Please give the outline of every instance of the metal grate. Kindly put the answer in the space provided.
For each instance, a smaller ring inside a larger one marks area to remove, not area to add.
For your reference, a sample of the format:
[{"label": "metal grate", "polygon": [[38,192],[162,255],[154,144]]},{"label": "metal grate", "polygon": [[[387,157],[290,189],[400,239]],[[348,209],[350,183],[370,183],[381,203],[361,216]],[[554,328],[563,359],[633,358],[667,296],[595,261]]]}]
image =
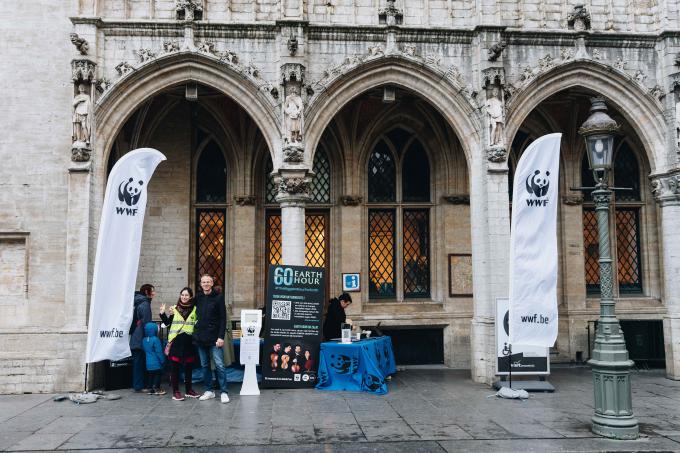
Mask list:
[{"label": "metal grate", "polygon": [[381,140],[374,149],[369,160],[368,169],[368,202],[390,202],[395,201],[395,164],[393,156],[385,143]]},{"label": "metal grate", "polygon": [[622,293],[640,293],[642,290],[640,254],[639,227],[639,209],[635,208],[629,209],[616,209],[616,237],[619,291]]},{"label": "metal grate", "polygon": [[395,296],[395,210],[369,210],[369,298],[386,298]]},{"label": "metal grate", "polygon": [[614,183],[615,187],[632,188],[632,190],[615,191],[616,201],[640,201],[640,175],[638,163],[634,155],[627,142],[624,142],[619,149],[614,158]]},{"label": "metal grate", "polygon": [[326,263],[326,216],[322,214],[307,214],[305,218],[305,265],[313,267],[325,267]]},{"label": "metal grate", "polygon": [[426,210],[404,210],[403,215],[403,265],[404,297],[428,297],[430,293],[429,239],[429,212]]},{"label": "metal grate", "polygon": [[267,214],[267,232],[268,240],[267,255],[268,263],[271,264],[278,265],[282,263],[282,241],[281,218],[280,214]]},{"label": "metal grate", "polygon": [[267,163],[265,167],[265,171],[264,176],[266,182],[265,187],[265,199],[266,203],[276,203],[276,196],[278,192],[278,188],[275,183],[273,176],[271,176],[273,169],[273,164],[271,158],[267,158]]},{"label": "metal grate", "polygon": [[208,274],[213,276],[215,286],[224,287],[224,263],[225,241],[225,210],[198,210],[197,233],[197,258],[196,279],[200,280],[201,275]]},{"label": "metal grate", "polygon": [[323,148],[319,148],[315,154],[314,161],[313,170],[315,174],[311,186],[312,202],[319,203],[329,203],[330,201],[331,178],[330,165],[326,152]]},{"label": "metal grate", "polygon": [[590,208],[583,208],[583,225],[585,273],[586,289],[587,293],[599,293],[600,289],[599,264],[599,243],[597,217],[594,209]]}]

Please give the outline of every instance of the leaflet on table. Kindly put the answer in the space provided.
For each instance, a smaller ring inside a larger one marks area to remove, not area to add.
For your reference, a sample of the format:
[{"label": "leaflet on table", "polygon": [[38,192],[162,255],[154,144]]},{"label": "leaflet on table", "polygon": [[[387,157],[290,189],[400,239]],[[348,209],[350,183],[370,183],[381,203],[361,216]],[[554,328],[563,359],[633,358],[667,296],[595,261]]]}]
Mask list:
[{"label": "leaflet on table", "polygon": [[272,265],[269,268],[267,294],[266,329],[262,370],[264,386],[293,388],[314,386],[317,380],[317,368],[322,331],[321,327],[325,295],[325,269],[312,267]]}]

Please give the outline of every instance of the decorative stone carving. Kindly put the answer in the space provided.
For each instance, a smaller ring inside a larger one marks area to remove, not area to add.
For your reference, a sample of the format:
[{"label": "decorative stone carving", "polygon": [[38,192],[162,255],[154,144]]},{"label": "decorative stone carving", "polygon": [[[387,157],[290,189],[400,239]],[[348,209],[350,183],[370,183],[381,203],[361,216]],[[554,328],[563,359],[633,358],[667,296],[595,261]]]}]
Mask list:
[{"label": "decorative stone carving", "polygon": [[259,79],[260,77],[260,69],[256,66],[254,64],[250,59],[243,67],[242,69],[244,73],[254,78]]},{"label": "decorative stone carving", "polygon": [[157,54],[150,49],[148,48],[142,48],[136,52],[141,63],[144,63],[154,58],[156,58]]},{"label": "decorative stone carving", "polygon": [[466,194],[451,194],[442,196],[443,200],[449,204],[456,205],[470,205],[470,195]]},{"label": "decorative stone carving", "polygon": [[95,79],[96,64],[90,60],[85,59],[81,60],[72,60],[71,64],[72,70],[72,80],[75,82],[86,81],[84,82],[90,81]]},{"label": "decorative stone carving", "polygon": [[544,71],[549,69],[555,65],[556,64],[553,58],[550,54],[546,54],[543,58],[539,59],[538,63],[540,71]]},{"label": "decorative stone carving", "polygon": [[489,85],[496,85],[503,86],[505,83],[505,72],[503,68],[498,68],[495,67],[491,68],[487,68],[482,71],[482,87],[485,88]]},{"label": "decorative stone carving", "polygon": [[591,53],[592,53],[592,58],[595,60],[602,60],[603,58],[601,53],[599,49],[593,49]]},{"label": "decorative stone carving", "polygon": [[102,93],[109,89],[112,84],[111,83],[107,78],[103,77],[101,78],[96,80],[95,82],[95,86],[98,90],[101,94]]},{"label": "decorative stone carving", "polygon": [[667,174],[657,175],[650,177],[651,181],[651,186],[650,186],[652,194],[657,202],[664,202],[671,201],[680,202],[680,172],[676,172]]},{"label": "decorative stone carving", "polygon": [[123,76],[133,71],[134,71],[134,69],[127,61],[123,61],[116,66],[115,69],[121,77],[122,76]]},{"label": "decorative stone carving", "polygon": [[589,30],[591,25],[591,17],[587,10],[583,4],[578,4],[574,6],[573,11],[568,15],[567,20],[568,28],[576,31],[580,31]]},{"label": "decorative stone carving", "polygon": [[659,100],[666,96],[665,95],[661,87],[658,84],[649,90],[650,95]]},{"label": "decorative stone carving", "polygon": [[278,188],[279,190],[279,194],[290,195],[309,195],[311,187],[310,182],[306,178],[300,177],[291,177],[285,178],[285,177],[280,179]]},{"label": "decorative stone carving", "polygon": [[634,78],[639,84],[644,86],[645,85],[645,81],[647,77],[647,75],[641,70],[637,70],[634,76],[633,75]]},{"label": "decorative stone carving", "polygon": [[614,67],[617,69],[622,71],[625,70],[626,63],[625,59],[624,61],[621,57],[618,57],[614,64]]},{"label": "decorative stone carving", "polygon": [[504,147],[503,138],[503,133],[505,122],[505,108],[502,99],[501,91],[497,85],[493,85],[487,92],[487,99],[485,103],[485,109],[489,123],[488,145],[491,147]]},{"label": "decorative stone carving", "polygon": [[241,206],[251,206],[255,205],[256,201],[256,197],[251,195],[241,195],[237,196],[234,196],[234,201],[236,205]]},{"label": "decorative stone carving", "polygon": [[188,21],[201,20],[202,16],[203,9],[202,0],[176,0],[176,16],[178,20],[184,20]]},{"label": "decorative stone carving", "polygon": [[676,91],[674,94],[675,104],[675,111],[674,120],[675,126],[676,142],[676,146],[679,151],[680,149],[680,92]]},{"label": "decorative stone carving", "polygon": [[289,53],[290,56],[294,56],[297,52],[298,48],[298,40],[296,35],[295,34],[291,34],[290,38],[288,39],[287,46]]},{"label": "decorative stone carving", "polygon": [[674,59],[674,65],[676,66],[680,66],[680,53],[676,54],[676,55]]},{"label": "decorative stone carving", "polygon": [[505,41],[502,40],[493,44],[488,50],[488,61],[496,62],[500,56],[507,45]]},{"label": "decorative stone carving", "polygon": [[407,44],[403,46],[401,51],[403,55],[414,57],[416,54],[416,46],[408,44]]},{"label": "decorative stone carving", "polygon": [[90,160],[91,156],[91,149],[87,147],[77,147],[73,146],[71,150],[72,154],[71,153],[71,158],[72,162],[86,162]]},{"label": "decorative stone carving", "polygon": [[430,54],[426,55],[425,58],[425,64],[429,65],[438,66],[441,64],[441,57],[438,55],[430,53]]},{"label": "decorative stone carving", "polygon": [[371,57],[384,56],[385,54],[384,48],[382,44],[379,43],[368,47],[368,56]]},{"label": "decorative stone carving", "polygon": [[86,55],[88,54],[89,46],[88,42],[84,39],[79,37],[79,35],[75,33],[71,33],[70,35],[70,39],[72,43],[80,53],[82,55]]},{"label": "decorative stone carving", "polygon": [[573,206],[580,205],[583,203],[584,199],[582,194],[570,194],[566,195],[562,195],[562,202],[566,205]]},{"label": "decorative stone carving", "polygon": [[495,163],[500,163],[504,162],[507,158],[507,150],[502,147],[491,147],[487,149],[487,161]]},{"label": "decorative stone carving", "polygon": [[163,52],[166,53],[170,53],[177,52],[180,50],[180,46],[178,42],[174,41],[167,40],[163,42]]},{"label": "decorative stone carving", "polygon": [[302,163],[304,160],[304,149],[300,146],[296,144],[292,144],[287,146],[283,150],[283,156],[284,154],[283,161],[285,163]]},{"label": "decorative stone carving", "polygon": [[304,78],[305,74],[305,68],[302,64],[296,63],[286,63],[281,66],[281,70],[282,80],[284,84],[293,81],[302,82]]},{"label": "decorative stone carving", "polygon": [[215,43],[210,41],[204,41],[200,43],[199,42],[198,48],[199,52],[200,52],[216,56],[218,56],[218,53],[216,49]]},{"label": "decorative stone carving", "polygon": [[283,109],[284,109],[285,123],[286,139],[288,143],[302,142],[302,127],[303,105],[303,101],[300,95],[300,88],[296,84],[290,85],[290,92],[285,99]]},{"label": "decorative stone carving", "polygon": [[363,197],[358,195],[344,195],[340,197],[341,203],[345,206],[356,206],[360,205],[363,201]]},{"label": "decorative stone carving", "polygon": [[560,52],[560,57],[562,61],[568,61],[573,59],[575,54],[574,49],[570,48],[562,48]]},{"label": "decorative stone carving", "polygon": [[231,65],[237,65],[239,61],[236,53],[228,49],[227,50],[220,52],[218,55],[220,61],[227,63]]},{"label": "decorative stone carving", "polygon": [[403,23],[403,12],[395,6],[395,0],[387,0],[387,6],[379,10],[379,23],[384,24],[389,26],[394,25],[399,25]]}]

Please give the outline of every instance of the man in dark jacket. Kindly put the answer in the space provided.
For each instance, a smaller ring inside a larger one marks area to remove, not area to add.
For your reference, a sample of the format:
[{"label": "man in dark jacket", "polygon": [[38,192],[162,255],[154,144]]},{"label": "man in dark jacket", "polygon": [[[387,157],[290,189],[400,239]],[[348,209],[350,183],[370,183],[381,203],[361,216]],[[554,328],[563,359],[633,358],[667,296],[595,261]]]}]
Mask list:
[{"label": "man in dark jacket", "polygon": [[132,355],[133,367],[133,388],[135,392],[144,392],[147,390],[145,384],[146,369],[145,360],[145,353],[142,347],[142,341],[144,337],[144,326],[152,320],[151,303],[151,299],[156,295],[154,286],[149,284],[144,284],[140,288],[134,295],[134,306],[133,321],[130,330],[130,338],[129,343]]},{"label": "man in dark jacket", "polygon": [[221,392],[221,402],[225,403],[229,402],[227,380],[223,349],[226,330],[226,312],[224,296],[213,289],[214,281],[210,275],[202,275],[200,283],[202,290],[196,298],[196,309],[197,321],[193,335],[193,340],[197,347],[203,372],[205,391],[198,400],[205,401],[216,397],[212,385],[211,358],[215,365],[218,382]]},{"label": "man in dark jacket", "polygon": [[329,340],[341,337],[341,326],[346,320],[345,310],[352,302],[351,296],[347,293],[343,293],[337,298],[331,298],[323,327],[323,335],[326,340]]}]

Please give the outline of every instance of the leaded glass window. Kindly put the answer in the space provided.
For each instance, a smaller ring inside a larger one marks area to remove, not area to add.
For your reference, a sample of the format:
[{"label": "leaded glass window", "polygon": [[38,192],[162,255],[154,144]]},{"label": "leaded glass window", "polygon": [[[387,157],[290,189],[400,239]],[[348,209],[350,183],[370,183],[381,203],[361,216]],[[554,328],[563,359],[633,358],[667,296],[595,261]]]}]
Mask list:
[{"label": "leaded glass window", "polygon": [[387,298],[396,296],[395,284],[395,210],[369,210],[369,298]]},{"label": "leaded glass window", "polygon": [[375,147],[369,160],[368,169],[368,202],[391,202],[396,201],[396,185],[395,164],[394,157],[384,141],[380,141]]},{"label": "leaded glass window", "polygon": [[[616,259],[616,280],[619,294],[641,293],[643,289],[642,284],[642,266],[640,236],[641,183],[639,166],[636,158],[628,142],[620,143],[614,156],[612,181],[615,187],[625,187],[634,189],[629,191],[615,191],[612,204],[612,229],[609,233],[614,235],[612,242],[612,257]],[[586,191],[586,200],[583,210],[583,225],[586,289],[588,293],[599,293],[599,240],[596,213],[592,204],[591,191]],[[584,155],[582,163],[582,186],[593,187],[595,183],[591,170],[589,170],[587,156]]]},{"label": "leaded glass window", "polygon": [[201,153],[197,167],[197,181],[196,202],[218,203],[222,203],[226,202],[227,173],[226,164],[223,153],[215,141],[210,141]]},{"label": "leaded glass window", "polygon": [[314,175],[311,186],[311,201],[314,203],[330,203],[331,177],[330,164],[326,153],[324,149],[320,147],[315,154],[313,167]]},{"label": "leaded glass window", "polygon": [[278,192],[278,188],[275,183],[272,175],[271,174],[273,170],[273,166],[271,158],[266,159],[267,164],[265,166],[265,172],[264,176],[266,181],[265,188],[265,199],[266,203],[276,203],[276,196]]},{"label": "leaded glass window", "polygon": [[[327,216],[322,213],[306,213],[305,218],[305,265],[313,267],[326,267],[327,242],[326,237],[326,226]],[[276,211],[267,213],[267,235],[268,239],[267,258],[267,263],[277,265],[282,263],[282,237],[281,216],[277,209]]]},{"label": "leaded glass window", "polygon": [[206,274],[213,276],[215,285],[223,288],[224,282],[224,278],[225,236],[226,232],[225,227],[225,210],[205,210],[201,209],[197,211],[197,242],[196,279],[200,281],[200,276]]},{"label": "leaded glass window", "polygon": [[403,201],[421,201],[425,202],[430,200],[429,165],[427,156],[420,142],[416,139],[410,145],[403,161],[402,180]]},{"label": "leaded glass window", "polygon": [[425,210],[405,209],[403,213],[403,259],[404,297],[426,297],[430,295],[429,243],[429,211]]},{"label": "leaded glass window", "polygon": [[369,299],[401,299],[430,297],[430,254],[429,203],[431,198],[430,165],[425,148],[413,133],[401,128],[395,128],[387,133],[375,146],[370,156],[367,170],[369,215],[368,221],[369,265]]}]

